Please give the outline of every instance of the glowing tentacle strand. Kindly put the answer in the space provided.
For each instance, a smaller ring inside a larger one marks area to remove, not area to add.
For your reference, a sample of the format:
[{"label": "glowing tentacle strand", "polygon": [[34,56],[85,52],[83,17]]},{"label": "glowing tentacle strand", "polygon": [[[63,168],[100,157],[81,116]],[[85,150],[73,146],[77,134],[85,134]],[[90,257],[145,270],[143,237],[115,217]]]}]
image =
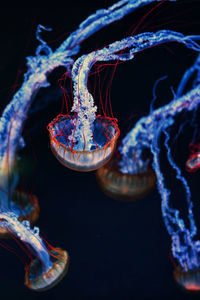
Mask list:
[{"label": "glowing tentacle strand", "polygon": [[[72,141],[76,146],[75,150],[81,150],[85,149],[90,151],[94,144],[93,140],[93,123],[95,119],[96,106],[94,105],[94,101],[92,96],[87,89],[87,83],[88,75],[93,65],[98,61],[104,61],[117,60],[126,61],[134,58],[134,54],[140,51],[163,43],[172,42],[177,42],[185,44],[187,47],[196,51],[200,51],[200,46],[192,39],[200,39],[200,36],[185,36],[180,33],[167,30],[162,30],[155,33],[149,32],[144,33],[131,37],[126,38],[120,41],[117,41],[102,49],[90,53],[81,57],[75,62],[72,70],[72,74],[74,85],[74,101],[72,111],[76,113],[74,120],[75,127],[70,137]],[[120,51],[127,49],[129,53],[121,54],[116,53]]]},{"label": "glowing tentacle strand", "polygon": [[[60,52],[73,48],[79,44],[84,40],[99,30],[108,25],[123,18],[126,15],[132,12],[138,8],[153,2],[159,2],[162,0],[122,0],[110,6],[108,9],[102,9],[98,10],[93,14],[91,15],[79,25],[79,28],[71,34],[65,42],[59,47],[57,51]],[[168,0],[172,2],[177,0]]]},{"label": "glowing tentacle strand", "polygon": [[172,156],[171,150],[168,144],[170,138],[169,134],[166,129],[165,127],[163,130],[163,131],[166,137],[165,140],[164,144],[165,146],[166,147],[168,160],[171,166],[176,172],[176,178],[181,181],[182,184],[184,188],[186,194],[186,198],[188,206],[188,217],[190,224],[190,231],[191,237],[195,236],[197,232],[197,228],[195,224],[193,212],[193,203],[191,200],[191,192],[188,184],[186,180],[181,173],[181,171],[176,164]]},{"label": "glowing tentacle strand", "polygon": [[37,227],[31,228],[29,221],[25,220],[19,223],[18,216],[11,212],[5,213],[0,213],[0,221],[1,227],[4,227],[23,242],[29,245],[31,249],[36,257],[36,259],[32,261],[28,267],[26,267],[25,280],[25,284],[31,289],[42,291],[47,289],[51,287],[57,283],[61,278],[66,273],[68,265],[68,256],[67,252],[59,248],[49,249],[47,248],[39,234],[39,228]]}]

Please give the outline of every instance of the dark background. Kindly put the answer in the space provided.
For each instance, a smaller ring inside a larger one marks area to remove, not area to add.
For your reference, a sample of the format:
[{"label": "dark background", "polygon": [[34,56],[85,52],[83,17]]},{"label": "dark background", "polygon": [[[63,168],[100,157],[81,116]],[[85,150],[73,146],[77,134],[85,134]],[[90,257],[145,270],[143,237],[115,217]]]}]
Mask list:
[{"label": "dark background", "polygon": [[[20,188],[33,193],[38,197],[41,211],[39,219],[36,225],[40,227],[41,233],[51,244],[67,250],[70,256],[70,264],[68,274],[55,288],[42,293],[32,292],[23,286],[24,268],[19,258],[4,248],[0,248],[0,296],[4,299],[119,299],[169,299],[173,297],[177,299],[197,299],[200,295],[182,291],[173,278],[173,265],[170,259],[170,240],[162,219],[160,205],[160,197],[156,189],[147,197],[134,203],[116,201],[105,196],[98,187],[94,173],[79,173],[65,168],[58,162],[50,151],[48,133],[45,126],[62,110],[62,95],[58,80],[63,73],[63,69],[59,69],[50,76],[51,87],[40,90],[31,109],[24,130],[24,135],[27,146],[21,153],[22,161]],[[119,65],[111,82],[113,67],[105,67],[100,76],[104,85],[101,90],[103,100],[109,89],[114,116],[118,118],[122,137],[134,124],[139,117],[149,112],[153,86],[157,79],[166,75],[169,77],[161,82],[156,91],[157,95],[156,106],[165,105],[172,97],[171,86],[175,90],[183,73],[194,61],[196,54],[182,45],[173,43],[147,50],[137,55],[133,61]],[[53,50],[89,15],[98,9],[110,6],[114,1],[67,1],[64,7],[57,5],[53,7],[4,9],[0,22],[1,37],[0,60],[1,81],[0,96],[2,109],[11,98],[13,94],[20,86],[23,79],[22,75],[26,69],[25,57],[33,54],[38,43],[35,39],[35,31],[38,24],[52,27],[54,31],[42,34]],[[199,34],[199,1],[184,0],[179,3],[164,3],[151,13],[138,27],[135,33],[165,29],[177,30],[185,34]],[[107,27],[85,41],[82,45],[80,55],[101,47],[115,40],[119,40],[132,32],[141,20],[157,3],[153,3],[131,14],[119,22]],[[184,164],[189,155],[188,148],[194,129],[187,125],[173,150],[180,166],[184,168]],[[162,165],[177,206],[184,211],[184,197],[180,183],[176,181],[166,162],[166,158],[163,153]],[[192,186],[193,201],[198,200],[199,196],[198,184],[200,177],[198,173],[188,175],[184,172]],[[4,241],[4,244],[12,246],[18,255],[29,261],[15,241]],[[172,133],[173,136],[182,122],[191,120],[191,115],[185,114],[177,118],[177,125]],[[90,86],[99,81],[96,76],[90,76]],[[65,89],[70,93],[70,82],[66,81]],[[95,90],[95,99],[98,104],[98,89]]]}]

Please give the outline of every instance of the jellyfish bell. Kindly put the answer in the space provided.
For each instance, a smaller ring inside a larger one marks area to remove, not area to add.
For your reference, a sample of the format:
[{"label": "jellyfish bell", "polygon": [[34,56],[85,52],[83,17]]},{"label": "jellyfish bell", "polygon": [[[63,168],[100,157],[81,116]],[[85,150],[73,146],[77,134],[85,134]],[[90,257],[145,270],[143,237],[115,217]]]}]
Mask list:
[{"label": "jellyfish bell", "polygon": [[182,269],[180,265],[178,265],[175,269],[174,273],[174,277],[177,283],[183,288],[189,291],[200,291],[200,269],[196,269],[185,271]]},{"label": "jellyfish bell", "polygon": [[[38,218],[40,209],[39,210],[39,205],[37,197],[33,195],[20,191],[15,190],[17,191],[14,191],[9,202],[10,209],[14,212],[15,212],[18,217],[18,220],[21,221],[25,220],[29,220],[30,224],[34,224]],[[11,235],[10,231],[5,227],[0,227],[0,238],[9,238]]]},{"label": "jellyfish bell", "polygon": [[96,173],[97,182],[104,193],[110,197],[117,200],[128,201],[135,201],[145,197],[149,193],[152,191],[155,186],[156,181],[156,177],[153,171],[149,165],[146,172],[135,174],[123,174],[120,170],[116,161],[116,157],[113,157],[108,163],[97,170]]},{"label": "jellyfish bell", "polygon": [[70,140],[71,134],[74,129],[75,119],[72,115],[59,115],[49,124],[47,128],[49,132],[50,136],[50,140],[51,148],[53,153],[60,163],[69,168],[78,171],[85,172],[95,170],[108,162],[112,155],[115,149],[116,143],[119,136],[119,129],[117,124],[117,120],[106,117],[98,116],[95,120],[93,126],[93,142],[92,140],[90,150],[80,149]]},{"label": "jellyfish bell", "polygon": [[47,268],[43,264],[39,258],[34,259],[30,264],[30,265],[26,267],[25,272],[25,276],[24,283],[29,289],[37,291],[44,291],[49,289],[56,285],[66,274],[68,269],[69,262],[69,258],[68,253],[60,248],[53,248],[55,249],[49,251],[51,258],[52,263],[53,263],[51,267]]}]

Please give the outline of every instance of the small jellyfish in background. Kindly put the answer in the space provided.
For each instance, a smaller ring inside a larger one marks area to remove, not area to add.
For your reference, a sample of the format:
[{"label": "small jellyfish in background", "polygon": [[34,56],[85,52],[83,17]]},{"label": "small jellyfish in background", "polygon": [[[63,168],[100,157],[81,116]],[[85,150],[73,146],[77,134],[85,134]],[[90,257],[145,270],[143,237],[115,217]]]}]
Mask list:
[{"label": "small jellyfish in background", "polygon": [[[153,136],[152,129],[153,123],[159,113],[159,109],[158,112],[154,111],[149,114],[149,116],[141,118],[134,127],[125,137],[122,141],[117,154],[108,163],[97,170],[96,174],[99,185],[104,192],[112,198],[124,200],[131,200],[133,201],[145,197],[155,186],[156,178],[150,164],[151,161],[150,156],[145,157],[144,152],[148,149],[150,149],[151,140]],[[130,51],[129,57],[126,53],[124,59],[123,54],[118,58],[123,60],[132,59],[134,54],[139,50],[158,45],[164,42],[175,41],[184,43],[188,47],[199,52],[199,46],[195,42],[191,40],[192,44],[189,43],[190,37],[186,37],[184,38],[182,34],[166,30],[163,30],[156,33],[145,33],[134,37],[130,37],[120,42],[116,42],[116,49],[112,44],[107,48],[110,49],[120,51],[121,49],[119,46],[124,43],[125,46],[129,48],[134,47],[128,51]],[[108,58],[108,60],[116,59],[119,55],[112,53]]]},{"label": "small jellyfish in background", "polygon": [[39,228],[37,227],[31,228],[29,221],[25,220],[21,222],[18,220],[18,216],[13,213],[8,211],[4,213],[0,213],[0,221],[1,227],[5,228],[8,232],[16,238],[20,239],[26,245],[28,249],[35,257],[25,269],[25,276],[24,283],[29,289],[37,291],[43,291],[49,289],[59,282],[64,276],[67,272],[68,269],[69,259],[68,253],[60,248],[54,248],[48,244],[43,241],[39,234]]},{"label": "small jellyfish in background", "polygon": [[[119,166],[120,160],[115,156],[105,165],[97,170],[96,173],[97,182],[104,193],[110,197],[118,200],[131,201],[135,201],[145,197],[148,194],[154,189],[156,181],[156,177],[151,167],[149,162],[143,163],[142,167],[138,167],[138,171],[133,173],[122,173]],[[132,165],[135,161],[135,165],[138,165],[138,161],[132,158]]]}]

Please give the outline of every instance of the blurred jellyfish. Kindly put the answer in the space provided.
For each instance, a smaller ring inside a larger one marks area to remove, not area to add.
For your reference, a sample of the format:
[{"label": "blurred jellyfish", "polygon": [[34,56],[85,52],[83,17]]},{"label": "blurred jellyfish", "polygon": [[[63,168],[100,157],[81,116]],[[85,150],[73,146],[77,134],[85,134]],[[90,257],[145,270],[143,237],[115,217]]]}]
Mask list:
[{"label": "blurred jellyfish", "polygon": [[141,173],[127,174],[122,173],[119,168],[119,161],[115,155],[107,164],[100,168],[96,171],[96,175],[97,181],[100,187],[105,194],[110,197],[117,200],[130,201],[135,201],[143,198],[152,191],[155,186],[156,181],[156,177],[149,164],[145,169],[141,170]]}]

